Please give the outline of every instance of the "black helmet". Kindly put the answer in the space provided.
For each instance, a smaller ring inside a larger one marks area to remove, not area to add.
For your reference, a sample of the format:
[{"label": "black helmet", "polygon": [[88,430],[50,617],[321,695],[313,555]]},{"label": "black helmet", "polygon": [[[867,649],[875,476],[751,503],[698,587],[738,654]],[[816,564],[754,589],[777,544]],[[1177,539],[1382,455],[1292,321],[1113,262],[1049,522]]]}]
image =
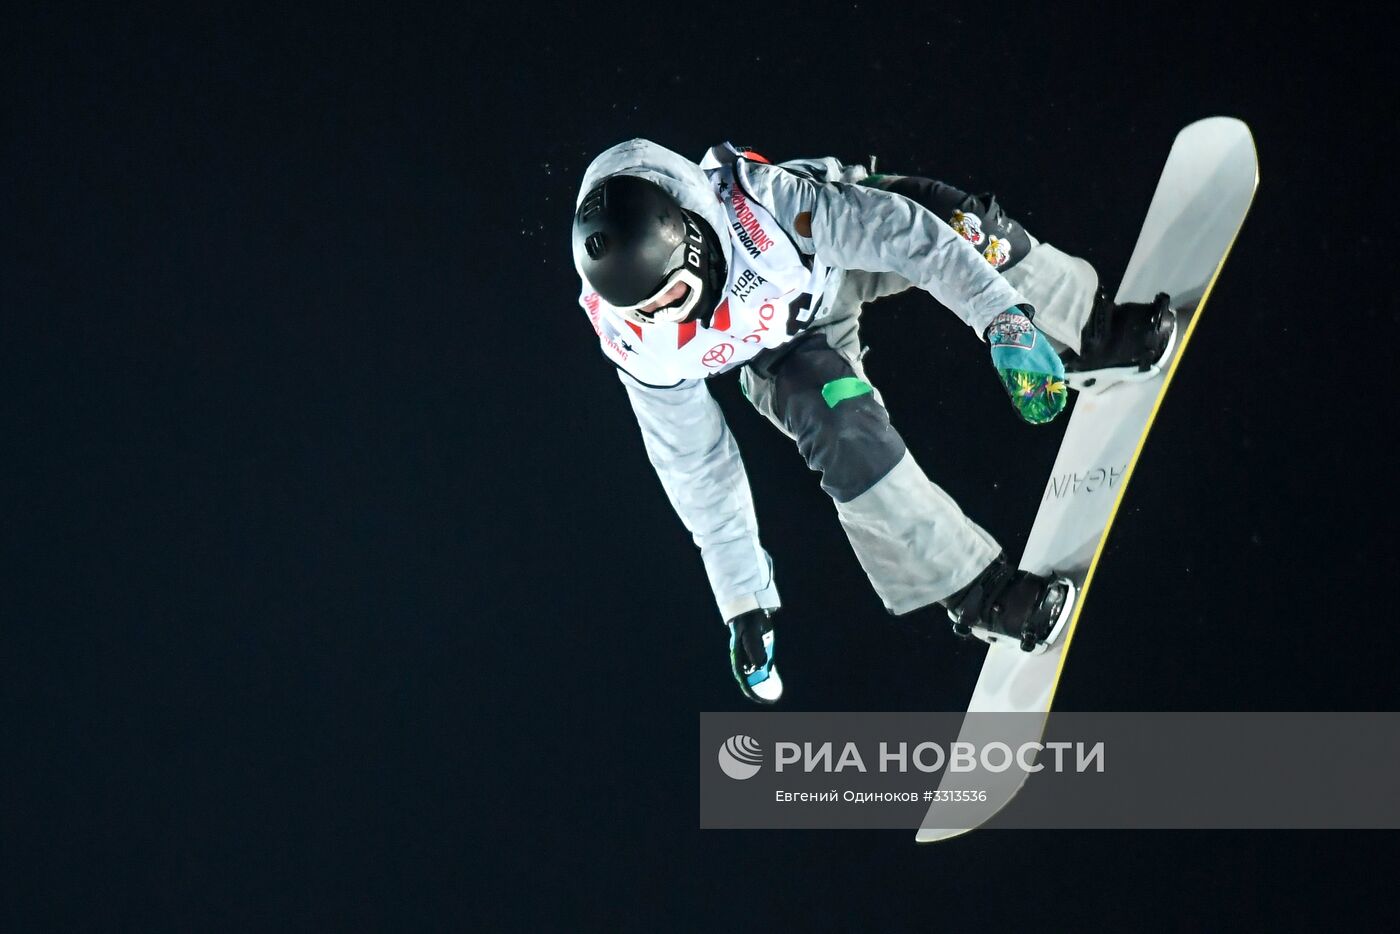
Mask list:
[{"label": "black helmet", "polygon": [[[699,215],[681,208],[674,198],[655,183],[633,175],[614,175],[605,179],[586,194],[574,215],[572,243],[575,262],[583,278],[607,303],[637,323],[693,320],[712,313],[724,282],[724,263],[712,229]],[[645,312],[640,309],[677,284],[686,283],[686,295],[663,308]]]}]

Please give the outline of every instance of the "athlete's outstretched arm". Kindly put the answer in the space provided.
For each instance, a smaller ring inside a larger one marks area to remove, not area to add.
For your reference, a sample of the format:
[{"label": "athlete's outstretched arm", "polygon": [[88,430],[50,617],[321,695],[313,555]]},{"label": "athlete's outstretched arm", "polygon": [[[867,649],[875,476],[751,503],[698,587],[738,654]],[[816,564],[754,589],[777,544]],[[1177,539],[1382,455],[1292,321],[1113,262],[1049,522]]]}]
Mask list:
[{"label": "athlete's outstretched arm", "polygon": [[981,254],[934,213],[904,196],[857,184],[819,180],[779,166],[742,163],[742,179],[761,203],[765,204],[803,250],[836,267],[877,272],[895,272],[932,295],[958,315],[982,338],[992,319],[1013,306],[1032,306]]},{"label": "athlete's outstretched arm", "polygon": [[727,621],[753,609],[776,609],[781,605],[773,579],[771,560],[759,543],[757,522],[747,477],[737,445],[703,380],[687,380],[669,388],[656,388],[643,384],[619,369],[619,378],[625,386],[643,436],[647,454],[673,506],[699,549],[721,617]]}]

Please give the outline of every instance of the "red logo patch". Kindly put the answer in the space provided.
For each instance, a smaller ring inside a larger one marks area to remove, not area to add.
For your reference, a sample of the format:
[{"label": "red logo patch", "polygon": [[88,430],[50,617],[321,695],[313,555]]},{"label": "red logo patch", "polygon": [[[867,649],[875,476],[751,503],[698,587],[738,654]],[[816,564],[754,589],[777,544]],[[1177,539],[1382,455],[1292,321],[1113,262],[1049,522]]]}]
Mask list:
[{"label": "red logo patch", "polygon": [[701,361],[704,366],[711,368],[722,366],[729,362],[733,358],[734,348],[730,343],[722,343],[713,347],[704,354]]}]

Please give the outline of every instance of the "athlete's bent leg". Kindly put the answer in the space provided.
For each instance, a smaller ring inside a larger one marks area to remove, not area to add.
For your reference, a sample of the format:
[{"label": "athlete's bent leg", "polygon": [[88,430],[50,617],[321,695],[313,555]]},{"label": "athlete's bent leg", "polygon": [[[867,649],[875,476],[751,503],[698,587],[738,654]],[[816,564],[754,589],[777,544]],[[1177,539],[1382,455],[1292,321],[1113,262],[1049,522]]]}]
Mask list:
[{"label": "athlete's bent leg", "polygon": [[995,559],[1001,550],[993,538],[964,515],[955,502],[924,474],[893,427],[878,394],[868,382],[857,356],[833,349],[823,328],[794,340],[774,362],[755,361],[741,376],[749,400],[794,440],[810,467],[821,474],[821,485],[834,502],[841,523],[866,574],[889,612],[903,614],[943,599],[967,585]]},{"label": "athlete's bent leg", "polygon": [[1005,213],[993,194],[970,195],[946,183],[917,176],[874,175],[865,180],[867,184],[908,197],[936,214],[979,250],[1035,307],[1035,324],[1063,348],[1079,352],[1082,332],[1094,305],[1100,277],[1087,261],[1067,254],[1033,236]]}]

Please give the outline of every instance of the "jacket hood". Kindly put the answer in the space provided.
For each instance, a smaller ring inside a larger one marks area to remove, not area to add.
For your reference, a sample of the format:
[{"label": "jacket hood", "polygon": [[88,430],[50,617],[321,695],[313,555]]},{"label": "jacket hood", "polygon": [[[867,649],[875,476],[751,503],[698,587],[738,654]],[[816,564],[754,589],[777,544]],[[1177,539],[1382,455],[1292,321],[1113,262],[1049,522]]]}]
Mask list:
[{"label": "jacket hood", "polygon": [[725,211],[712,189],[708,178],[698,165],[670,150],[641,138],[614,145],[596,157],[585,172],[575,205],[576,210],[586,193],[607,177],[620,174],[635,175],[658,185],[675,199],[681,207],[702,217],[712,228],[720,245],[728,269],[732,260],[732,246]]}]

